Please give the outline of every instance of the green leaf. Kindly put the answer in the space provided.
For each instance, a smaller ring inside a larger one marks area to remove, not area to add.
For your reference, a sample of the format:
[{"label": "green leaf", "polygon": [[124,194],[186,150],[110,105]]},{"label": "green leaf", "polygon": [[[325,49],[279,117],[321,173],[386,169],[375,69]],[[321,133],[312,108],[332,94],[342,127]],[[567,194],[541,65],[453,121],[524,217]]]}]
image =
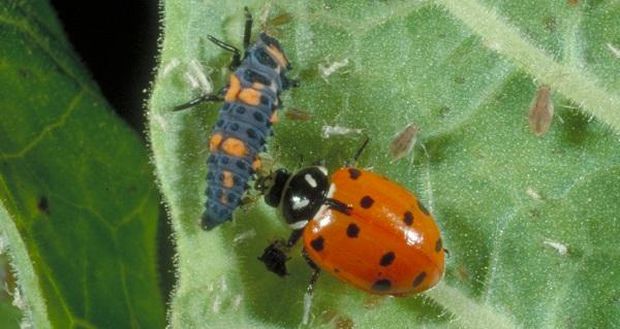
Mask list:
[{"label": "green leaf", "polygon": [[[332,170],[351,157],[362,138],[358,135],[321,137],[322,127],[329,125],[363,130],[372,140],[358,164],[384,174],[416,192],[434,213],[450,253],[445,280],[430,292],[406,298],[374,298],[323,274],[316,286],[309,327],[401,328],[406,327],[505,328],[612,328],[620,326],[620,239],[620,148],[616,132],[620,131],[620,57],[615,50],[620,49],[620,4],[616,1],[439,1],[339,2],[297,1],[284,4],[256,1],[248,5],[255,18],[254,35],[262,27],[279,38],[301,81],[301,86],[283,95],[283,105],[311,112],[312,120],[305,122],[282,119],[268,145],[278,164],[293,169],[323,158]],[[159,180],[172,217],[178,253],[178,279],[169,317],[174,328],[239,326],[258,328],[287,328],[299,326],[303,312],[303,297],[310,271],[295,251],[290,266],[291,275],[282,280],[267,272],[256,258],[270,241],[289,233],[260,199],[236,213],[234,220],[209,233],[201,231],[197,222],[202,210],[208,135],[220,104],[202,105],[182,113],[170,110],[203,92],[187,81],[188,74],[198,80],[192,62],[199,62],[217,90],[226,83],[226,68],[231,56],[206,40],[206,33],[240,46],[243,21],[242,6],[210,1],[165,1],[161,62],[150,102],[150,136]],[[527,115],[539,85],[550,85],[556,115],[547,134],[540,138],[530,131]],[[419,127],[418,144],[408,159],[391,162],[388,143],[411,121]],[[328,76],[324,68],[336,63],[347,63]]]},{"label": "green leaf", "polygon": [[0,126],[0,232],[6,240],[29,321],[35,328],[111,328],[152,328],[164,326],[164,311],[157,280],[156,263],[156,233],[158,225],[158,201],[145,149],[136,134],[113,113],[66,40],[49,4],[41,1],[31,5],[21,1],[5,1],[0,6],[0,49],[0,108],[2,115]]},{"label": "green leaf", "polygon": [[0,240],[0,284],[3,288],[0,292],[0,328],[15,329],[20,328],[21,314],[20,309],[13,305],[13,300],[17,298],[10,294],[15,294],[14,279],[10,270],[7,255],[4,254],[4,240],[3,236]]}]

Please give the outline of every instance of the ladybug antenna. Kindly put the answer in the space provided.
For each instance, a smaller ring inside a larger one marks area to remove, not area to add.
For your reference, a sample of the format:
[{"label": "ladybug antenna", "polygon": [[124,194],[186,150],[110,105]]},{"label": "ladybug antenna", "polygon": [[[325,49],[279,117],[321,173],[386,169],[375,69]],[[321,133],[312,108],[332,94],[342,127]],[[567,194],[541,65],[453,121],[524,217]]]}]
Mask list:
[{"label": "ladybug antenna", "polygon": [[367,145],[369,141],[369,137],[368,136],[364,136],[364,141],[353,157],[352,159],[352,163],[356,163],[361,154]]}]

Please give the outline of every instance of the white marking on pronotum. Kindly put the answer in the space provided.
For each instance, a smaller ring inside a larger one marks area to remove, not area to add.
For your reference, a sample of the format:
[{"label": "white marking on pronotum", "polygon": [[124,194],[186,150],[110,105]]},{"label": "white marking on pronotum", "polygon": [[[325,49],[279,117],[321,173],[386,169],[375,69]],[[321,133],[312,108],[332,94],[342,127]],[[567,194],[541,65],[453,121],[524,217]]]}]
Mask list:
[{"label": "white marking on pronotum", "polygon": [[325,64],[321,64],[323,63],[318,64],[318,69],[321,76],[327,83],[327,78],[338,70],[348,65],[349,64],[349,60],[350,59],[346,58],[344,60],[340,61],[336,61],[330,64],[331,63]]},{"label": "white marking on pronotum", "polygon": [[296,230],[304,228],[307,225],[308,221],[309,220],[302,220],[304,221],[299,221],[289,224],[289,228],[293,229],[291,230]]},{"label": "white marking on pronotum", "polygon": [[561,255],[563,256],[567,254],[568,252],[568,247],[567,245],[560,242],[549,240],[544,240],[543,243],[544,244],[550,247],[555,250]]},{"label": "white marking on pronotum", "polygon": [[322,166],[318,166],[318,168],[323,174],[327,176],[328,175],[328,171],[327,168],[326,168]]},{"label": "white marking on pronotum", "polygon": [[360,134],[362,133],[362,129],[351,128],[339,126],[332,126],[326,125],[322,127],[322,135],[321,133],[322,138],[326,139],[337,135]]},{"label": "white marking on pronotum", "polygon": [[610,43],[607,43],[606,45],[611,52],[616,58],[620,58],[620,49],[616,48],[615,46]]},{"label": "white marking on pronotum", "polygon": [[[324,226],[326,225],[333,220],[333,216],[324,216],[325,212],[327,212],[330,208],[327,204],[323,204],[319,209],[314,217],[317,218],[322,218],[319,222],[319,226]],[[335,184],[331,183],[330,186],[326,196],[326,198],[332,198],[336,190]]]},{"label": "white marking on pronotum", "polygon": [[315,179],[309,174],[305,174],[304,177],[305,181],[313,188],[315,188],[317,187],[317,183]]},{"label": "white marking on pronotum", "polygon": [[293,204],[292,203],[292,207],[294,210],[298,210],[302,208],[307,206],[310,202],[310,200],[306,198],[302,198],[298,196],[294,196],[291,200]]}]

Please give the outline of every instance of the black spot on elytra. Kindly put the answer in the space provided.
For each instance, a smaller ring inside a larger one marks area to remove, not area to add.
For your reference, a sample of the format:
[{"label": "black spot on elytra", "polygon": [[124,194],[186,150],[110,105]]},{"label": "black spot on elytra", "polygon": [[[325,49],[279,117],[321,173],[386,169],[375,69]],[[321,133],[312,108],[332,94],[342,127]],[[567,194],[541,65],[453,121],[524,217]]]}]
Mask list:
[{"label": "black spot on elytra", "polygon": [[365,196],[360,200],[360,204],[362,208],[367,209],[368,209],[373,205],[374,201],[370,196]]},{"label": "black spot on elytra", "polygon": [[418,200],[417,203],[418,203],[418,207],[420,208],[423,213],[429,216],[430,216],[430,213],[429,212],[423,204]]},{"label": "black spot on elytra", "polygon": [[216,126],[218,127],[222,127],[224,124],[224,120],[221,120],[221,119],[217,121]]},{"label": "black spot on elytra", "polygon": [[352,223],[348,225],[346,233],[348,237],[353,238],[357,238],[359,234],[360,229],[359,228],[356,224]]},{"label": "black spot on elytra", "polygon": [[248,128],[246,131],[247,134],[249,138],[253,139],[257,138],[257,134],[255,130],[251,128]]},{"label": "black spot on elytra", "polygon": [[382,279],[375,281],[375,282],[372,287],[372,290],[382,292],[389,291],[391,287],[391,281],[387,279]]},{"label": "black spot on elytra", "polygon": [[442,242],[441,238],[439,238],[436,243],[435,247],[435,251],[438,252],[440,252],[443,248]]},{"label": "black spot on elytra", "polygon": [[411,226],[413,223],[414,218],[412,212],[410,211],[406,211],[404,214],[403,219],[404,223],[409,226]]},{"label": "black spot on elytra", "polygon": [[235,123],[233,123],[230,125],[230,129],[233,131],[237,131],[239,128],[239,124]]},{"label": "black spot on elytra", "polygon": [[38,210],[48,215],[50,214],[50,211],[48,199],[44,196],[40,197],[38,202],[37,205]]},{"label": "black spot on elytra", "polygon": [[425,272],[421,272],[421,273],[417,275],[413,282],[413,287],[416,287],[420,285],[424,280],[426,276],[426,274]]},{"label": "black spot on elytra", "polygon": [[312,240],[310,244],[313,249],[318,252],[322,251],[324,247],[324,238],[321,236],[318,237]]},{"label": "black spot on elytra", "polygon": [[262,95],[260,97],[260,102],[261,104],[266,106],[269,105],[270,101],[266,96]]},{"label": "black spot on elytra", "polygon": [[246,108],[242,106],[237,106],[236,108],[236,112],[239,114],[244,114],[246,112]]},{"label": "black spot on elytra", "polygon": [[384,267],[388,266],[392,264],[395,258],[395,253],[391,251],[386,253],[381,257],[379,264]]},{"label": "black spot on elytra", "polygon": [[358,169],[353,168],[349,168],[348,171],[351,179],[355,180],[360,177],[361,173]]}]

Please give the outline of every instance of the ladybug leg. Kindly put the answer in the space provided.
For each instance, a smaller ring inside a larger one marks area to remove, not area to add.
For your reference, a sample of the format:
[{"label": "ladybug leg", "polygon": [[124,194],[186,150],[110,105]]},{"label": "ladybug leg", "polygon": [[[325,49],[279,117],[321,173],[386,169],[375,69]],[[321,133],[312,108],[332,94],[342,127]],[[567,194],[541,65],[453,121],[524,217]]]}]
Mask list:
[{"label": "ladybug leg", "polygon": [[286,245],[289,249],[293,247],[301,237],[303,233],[303,229],[299,229],[297,230],[293,230],[290,235]]},{"label": "ladybug leg", "polygon": [[308,264],[313,270],[306,292],[304,296],[304,312],[302,320],[303,326],[308,324],[310,312],[312,301],[314,286],[318,280],[320,273],[320,269],[310,258],[307,253],[303,248],[302,255]]},{"label": "ladybug leg", "polygon": [[364,140],[362,144],[358,150],[357,150],[352,159],[350,162],[346,163],[345,164],[346,167],[353,167],[362,153],[366,147],[369,141],[369,137],[368,136],[364,136]]},{"label": "ladybug leg", "polygon": [[338,200],[330,198],[326,198],[324,204],[326,205],[330,208],[337,211],[347,215],[351,214],[352,207]]}]

